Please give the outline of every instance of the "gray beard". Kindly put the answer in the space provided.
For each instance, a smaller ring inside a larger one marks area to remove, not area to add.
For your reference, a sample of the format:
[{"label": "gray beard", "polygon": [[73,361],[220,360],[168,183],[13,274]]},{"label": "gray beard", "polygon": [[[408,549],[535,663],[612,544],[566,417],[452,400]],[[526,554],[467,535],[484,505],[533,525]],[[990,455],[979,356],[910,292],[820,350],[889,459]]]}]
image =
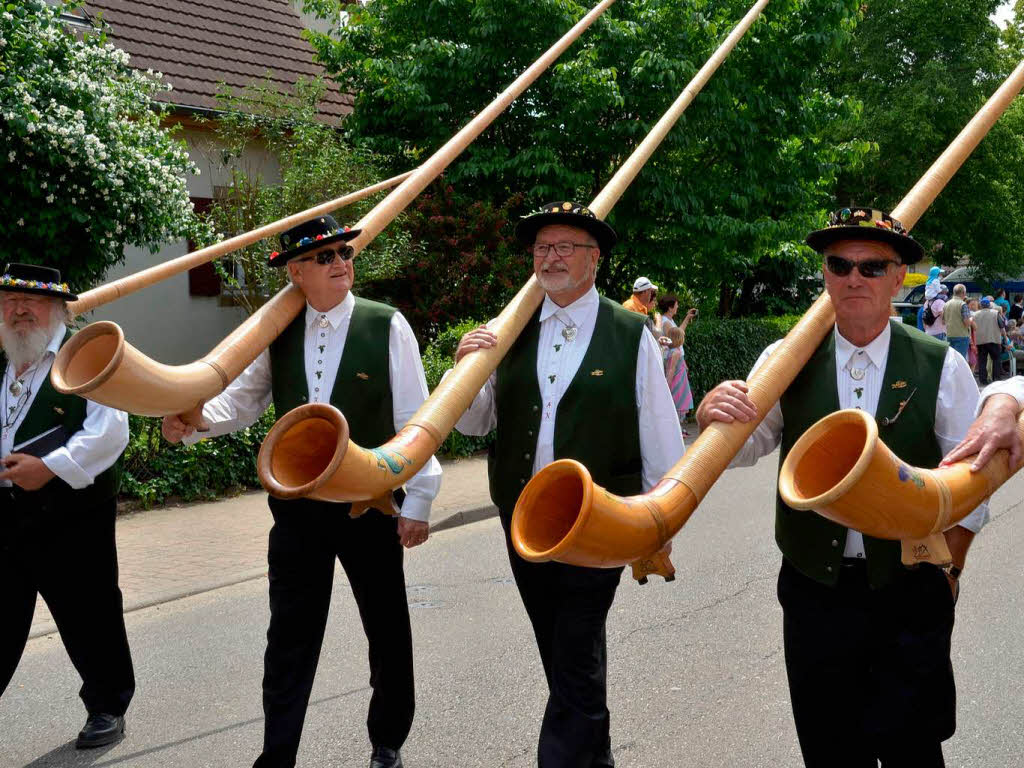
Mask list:
[{"label": "gray beard", "polygon": [[13,367],[14,374],[27,368],[38,362],[43,357],[55,329],[41,326],[35,326],[26,330],[16,330],[4,324],[0,324],[0,342],[7,357]]}]

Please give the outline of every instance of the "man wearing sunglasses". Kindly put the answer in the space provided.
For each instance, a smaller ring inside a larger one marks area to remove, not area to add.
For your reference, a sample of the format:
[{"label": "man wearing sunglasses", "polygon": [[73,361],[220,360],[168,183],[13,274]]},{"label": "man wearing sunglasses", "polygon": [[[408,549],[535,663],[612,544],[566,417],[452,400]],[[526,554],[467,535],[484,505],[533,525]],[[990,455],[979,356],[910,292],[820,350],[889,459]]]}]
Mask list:
[{"label": "man wearing sunglasses", "polygon": [[[373,510],[352,519],[349,505],[301,499],[289,501],[269,498],[274,523],[269,539],[270,622],[263,685],[265,721],[264,748],[255,768],[290,768],[295,765],[304,717],[314,678],[328,614],[336,557],[344,568],[358,606],[369,647],[371,697],[367,723],[372,749],[370,768],[402,768],[399,751],[409,732],[415,711],[411,630],[404,579],[402,546],[413,547],[427,541],[429,510],[440,486],[441,468],[434,457],[395,497],[402,510],[396,519],[389,510]],[[278,417],[303,403],[329,402],[344,412],[354,441],[371,447],[385,443],[404,425],[429,394],[416,340],[407,321],[391,307],[353,296],[353,249],[346,243],[360,232],[339,227],[331,216],[321,216],[281,234],[282,251],[271,254],[270,265],[287,268],[291,282],[305,294],[307,306],[262,355],[218,396],[203,407],[203,418],[212,426],[206,437],[224,434],[252,425],[273,401]],[[167,440],[193,442],[199,438],[178,416],[165,417],[162,430]]]},{"label": "man wearing sunglasses", "polygon": [[[927,563],[903,567],[900,542],[875,539],[845,528],[811,512],[792,510],[777,497],[775,533],[783,558],[778,584],[791,701],[801,749],[807,768],[882,768],[931,768],[944,765],[941,743],[955,731],[955,690],[950,659],[950,643],[958,581],[973,536],[988,520],[986,503],[944,534],[954,561],[948,571]],[[749,465],[781,446],[780,465],[795,442],[817,420],[841,408],[860,408],[877,417],[880,438],[908,465],[933,468],[967,433],[979,395],[966,360],[947,345],[907,326],[890,322],[891,302],[902,284],[907,265],[920,259],[924,250],[891,215],[869,208],[847,208],[831,213],[828,226],[809,235],[806,242],[823,256],[824,281],[836,313],[836,325],[739,453],[733,465]],[[707,393],[696,414],[702,428],[712,422],[749,421],[759,416],[743,381],[727,381]],[[759,358],[754,370],[774,351],[777,341]]]},{"label": "man wearing sunglasses", "polygon": [[[607,256],[617,240],[613,228],[576,201],[550,202],[520,222],[515,234],[532,259],[535,276],[545,292],[544,302],[456,426],[463,434],[484,435],[497,429],[489,464],[490,490],[504,529],[511,569],[535,636],[550,693],[541,724],[537,755],[539,768],[609,768],[613,766],[606,692],[607,660],[605,625],[623,569],[579,567],[555,562],[533,563],[520,558],[510,540],[511,517],[520,492],[534,474],[555,459],[574,459],[586,465],[596,483],[616,494],[633,495],[651,489],[683,454],[683,443],[675,407],[665,378],[661,351],[652,334],[645,332],[644,318],[599,295],[594,286],[599,259]],[[483,326],[462,337],[455,360],[498,342],[494,333]]]}]

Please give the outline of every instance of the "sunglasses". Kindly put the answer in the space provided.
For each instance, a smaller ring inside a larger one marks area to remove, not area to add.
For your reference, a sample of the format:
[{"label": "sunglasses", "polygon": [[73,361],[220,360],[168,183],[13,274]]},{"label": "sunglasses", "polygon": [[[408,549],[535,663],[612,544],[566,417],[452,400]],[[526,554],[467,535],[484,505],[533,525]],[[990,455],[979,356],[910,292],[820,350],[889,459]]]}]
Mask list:
[{"label": "sunglasses", "polygon": [[328,265],[333,263],[337,256],[343,261],[350,261],[354,256],[354,249],[348,245],[342,245],[337,250],[327,249],[322,250],[313,255],[296,259],[296,261],[303,262],[315,260],[318,265]]},{"label": "sunglasses", "polygon": [[856,262],[834,255],[827,255],[825,259],[826,268],[833,274],[840,277],[849,275],[855,266],[862,277],[869,278],[878,278],[885,275],[889,265],[899,265],[896,260],[868,260]]}]

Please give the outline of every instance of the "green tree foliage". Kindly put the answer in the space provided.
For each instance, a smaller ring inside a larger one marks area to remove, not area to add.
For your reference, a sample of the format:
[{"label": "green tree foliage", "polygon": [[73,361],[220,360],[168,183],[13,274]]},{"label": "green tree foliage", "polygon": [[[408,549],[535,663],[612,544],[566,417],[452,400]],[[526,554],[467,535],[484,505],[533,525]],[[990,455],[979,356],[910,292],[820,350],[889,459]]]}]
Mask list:
[{"label": "green tree foliage", "polygon": [[440,330],[473,314],[487,318],[496,316],[531,274],[532,261],[511,234],[509,221],[522,205],[521,197],[515,196],[501,206],[459,195],[450,184],[436,183],[412,203],[405,221],[410,237],[421,246],[408,267],[389,278],[373,281],[366,288],[400,308],[421,340],[436,337]]},{"label": "green tree foliage", "polygon": [[162,128],[160,107],[153,97],[170,87],[161,83],[160,74],[143,73],[128,67],[128,55],[107,42],[104,27],[78,37],[67,29],[59,15],[74,10],[80,2],[48,3],[40,0],[0,3],[0,197],[5,203],[0,221],[0,234],[5,260],[59,265],[65,280],[80,291],[100,280],[110,265],[121,262],[125,245],[148,247],[155,252],[164,242],[199,232],[186,187],[186,175],[199,173],[188,157],[184,143]]},{"label": "green tree foliage", "polygon": [[[226,191],[216,199],[205,216],[210,226],[206,244],[259,227],[378,182],[390,175],[381,170],[381,162],[368,150],[353,148],[337,128],[318,120],[318,105],[325,86],[321,80],[298,83],[294,93],[285,94],[266,84],[253,86],[240,94],[223,93],[220,98],[224,114],[211,124],[222,148],[218,159],[231,182]],[[234,252],[229,262],[217,262],[218,271],[248,312],[252,312],[287,283],[287,270],[268,267],[268,255],[280,247],[276,236]],[[400,221],[387,228],[359,255],[356,268],[356,291],[378,281],[386,281],[412,264],[421,251]],[[383,192],[333,213],[339,224],[352,225],[387,193]],[[264,176],[264,170],[242,161],[248,150],[271,155],[278,163],[273,177]]]},{"label": "green tree foliage", "polygon": [[[838,171],[855,166],[869,146],[856,138],[838,143],[821,138],[830,123],[854,119],[854,104],[821,89],[817,74],[822,61],[849,41],[857,13],[857,0],[783,0],[773,3],[698,98],[609,217],[624,243],[601,267],[598,285],[612,294],[623,293],[639,272],[659,281],[720,293],[723,312],[730,310],[742,277],[757,263],[786,260],[806,268],[807,250],[779,244],[797,242],[824,215]],[[620,0],[451,166],[446,179],[460,194],[501,206],[515,192],[524,195],[523,211],[553,198],[593,199],[749,7],[748,0]],[[357,99],[346,126],[354,142],[388,157],[394,167],[406,167],[431,153],[508,84],[588,9],[574,0],[376,0],[363,6],[350,5],[330,35],[311,35],[321,61]],[[306,7],[336,20],[341,7],[337,0],[306,0]]]},{"label": "green tree foliage", "polygon": [[[843,171],[836,191],[840,201],[891,209],[911,188],[987,100],[1010,71],[1007,56],[1000,47],[999,30],[989,18],[1003,0],[869,0],[850,45],[839,54],[829,76],[829,86],[834,92],[851,94],[864,104],[859,122],[837,122],[833,135],[839,143],[857,135],[873,141],[878,148],[861,168]],[[954,264],[964,255],[987,271],[1018,271],[1024,248],[1024,200],[1021,189],[1021,172],[1024,167],[1024,121],[1019,103],[992,130],[913,231],[939,263]]]}]

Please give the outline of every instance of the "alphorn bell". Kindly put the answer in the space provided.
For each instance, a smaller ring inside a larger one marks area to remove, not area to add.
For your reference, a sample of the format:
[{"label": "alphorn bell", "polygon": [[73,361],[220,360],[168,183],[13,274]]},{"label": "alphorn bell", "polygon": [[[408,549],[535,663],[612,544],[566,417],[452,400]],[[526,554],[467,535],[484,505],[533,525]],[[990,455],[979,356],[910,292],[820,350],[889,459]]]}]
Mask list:
[{"label": "alphorn bell", "polygon": [[[979,472],[971,472],[969,460],[936,469],[914,468],[896,457],[879,438],[876,421],[861,410],[849,409],[833,413],[814,424],[794,445],[780,470],[778,489],[785,503],[795,509],[815,511],[829,519],[873,537],[911,542],[911,562],[919,561],[924,551],[913,552],[913,547],[927,546],[923,541],[957,524],[1021,467],[1010,467],[1008,451],[998,451]],[[1017,421],[1017,434],[1024,437],[1024,418],[1023,414]]]},{"label": "alphorn bell", "polygon": [[[181,414],[188,423],[201,427],[201,405],[224,390],[294,319],[305,305],[305,298],[298,288],[290,284],[251,316],[201,360],[182,366],[168,366],[155,362],[125,342],[122,331],[112,322],[93,323],[75,335],[59,352],[51,369],[51,381],[58,392],[78,395],[137,415],[158,416]],[[615,1],[602,0],[507,88],[352,228],[362,230],[349,244],[357,254],[421,192],[526,89]]]},{"label": "alphorn bell", "polygon": [[[705,429],[663,480],[647,494],[623,498],[595,486],[585,466],[576,461],[558,460],[533,477],[520,496],[512,521],[512,540],[522,558],[537,562],[551,560],[590,567],[614,567],[645,558],[657,552],[681,529],[711,487],[835,325],[835,313],[827,294],[820,296],[759,369],[747,380],[748,396],[755,403],[759,417],[749,422],[715,423]],[[1024,86],[1024,62],[997,91],[891,214],[910,230]],[[939,542],[930,541],[938,550]]]},{"label": "alphorn bell", "polygon": [[[479,392],[540,305],[545,294],[533,276],[488,327],[497,335],[497,346],[465,356],[392,440],[380,447],[368,449],[355,444],[339,431],[338,440],[348,443],[340,463],[333,461],[338,455],[334,447],[324,442],[324,456],[313,458],[288,451],[286,444],[300,443],[300,435],[307,430],[320,433],[327,428],[312,405],[301,406],[288,414],[287,420],[279,421],[266,436],[258,460],[258,474],[269,494],[285,499],[305,496],[326,501],[353,502],[382,509],[389,508],[390,493],[418,472],[435,452]],[[759,0],[691,81],[670,108],[588,207],[600,220],[605,218],[675,123],[760,14],[770,0]]]}]

